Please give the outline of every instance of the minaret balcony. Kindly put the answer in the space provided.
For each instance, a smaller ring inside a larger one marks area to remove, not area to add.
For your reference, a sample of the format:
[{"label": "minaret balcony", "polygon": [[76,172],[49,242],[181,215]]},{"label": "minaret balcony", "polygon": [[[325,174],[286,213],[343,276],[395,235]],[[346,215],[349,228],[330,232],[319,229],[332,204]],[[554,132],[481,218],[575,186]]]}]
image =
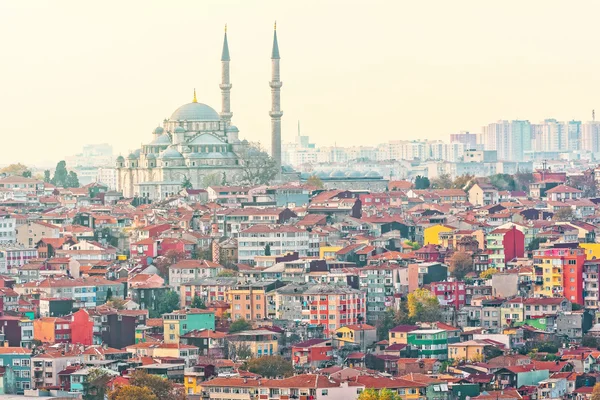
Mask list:
[{"label": "minaret balcony", "polygon": [[232,88],[232,84],[220,84],[219,86],[221,90],[230,90]]},{"label": "minaret balcony", "polygon": [[271,118],[281,118],[283,114],[283,111],[270,111],[269,114]]},{"label": "minaret balcony", "polygon": [[282,82],[280,81],[272,81],[269,83],[271,88],[281,88],[282,86]]},{"label": "minaret balcony", "polygon": [[233,113],[231,112],[223,112],[219,114],[222,119],[230,120],[232,119]]}]

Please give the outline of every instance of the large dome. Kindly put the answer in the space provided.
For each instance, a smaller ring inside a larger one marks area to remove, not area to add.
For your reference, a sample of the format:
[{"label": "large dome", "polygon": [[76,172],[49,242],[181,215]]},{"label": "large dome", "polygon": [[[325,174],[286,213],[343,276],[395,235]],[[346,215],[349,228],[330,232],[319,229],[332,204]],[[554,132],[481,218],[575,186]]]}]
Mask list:
[{"label": "large dome", "polygon": [[219,121],[220,119],[219,115],[214,109],[207,105],[202,103],[193,102],[184,105],[178,108],[171,116],[171,120],[205,121]]}]

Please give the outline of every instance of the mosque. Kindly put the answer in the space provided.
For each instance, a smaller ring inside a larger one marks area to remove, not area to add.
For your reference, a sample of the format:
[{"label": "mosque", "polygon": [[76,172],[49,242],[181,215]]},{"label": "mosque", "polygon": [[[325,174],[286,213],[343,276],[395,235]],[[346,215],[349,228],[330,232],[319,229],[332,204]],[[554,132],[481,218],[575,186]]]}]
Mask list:
[{"label": "mosque", "polygon": [[[206,176],[213,176],[228,183],[239,182],[243,161],[239,155],[249,143],[239,140],[239,129],[230,123],[233,115],[230,106],[231,83],[229,66],[230,58],[227,37],[227,28],[225,32],[221,60],[221,112],[219,113],[209,106],[197,101],[195,90],[192,102],[181,106],[173,112],[170,118],[163,121],[163,125],[154,129],[152,141],[133,152],[126,159],[120,155],[116,161],[118,187],[125,197],[141,196],[154,200],[164,199],[180,191],[182,182],[188,179],[194,188],[203,188]],[[271,122],[271,155],[277,163],[277,167],[281,172],[281,118],[283,114],[280,107],[280,58],[275,25],[271,61],[271,79],[270,83],[272,103],[270,112]]]}]

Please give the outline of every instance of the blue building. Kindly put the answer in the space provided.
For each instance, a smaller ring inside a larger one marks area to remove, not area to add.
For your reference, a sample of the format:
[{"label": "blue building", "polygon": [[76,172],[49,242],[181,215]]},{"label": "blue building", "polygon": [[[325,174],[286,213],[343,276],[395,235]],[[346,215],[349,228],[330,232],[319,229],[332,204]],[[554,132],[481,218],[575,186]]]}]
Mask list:
[{"label": "blue building", "polygon": [[24,390],[31,389],[31,350],[26,348],[16,347],[0,347],[0,366],[3,366],[6,370],[4,378],[4,394],[23,394]]}]

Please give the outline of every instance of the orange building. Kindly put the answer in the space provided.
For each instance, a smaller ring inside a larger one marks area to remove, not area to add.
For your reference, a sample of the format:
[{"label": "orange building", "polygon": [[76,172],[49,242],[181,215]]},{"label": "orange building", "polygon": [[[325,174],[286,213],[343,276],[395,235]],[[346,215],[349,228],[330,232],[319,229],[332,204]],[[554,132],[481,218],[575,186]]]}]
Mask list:
[{"label": "orange building", "polygon": [[33,320],[34,335],[34,339],[39,340],[43,343],[60,343],[71,342],[71,322],[65,319],[53,317],[46,317],[37,319]]},{"label": "orange building", "polygon": [[229,291],[228,295],[231,306],[231,315],[233,320],[244,319],[248,321],[253,320],[261,320],[267,317],[268,312],[267,303],[268,292],[274,290],[284,285],[279,281],[273,281],[256,282],[251,284],[239,285],[236,288]]}]

